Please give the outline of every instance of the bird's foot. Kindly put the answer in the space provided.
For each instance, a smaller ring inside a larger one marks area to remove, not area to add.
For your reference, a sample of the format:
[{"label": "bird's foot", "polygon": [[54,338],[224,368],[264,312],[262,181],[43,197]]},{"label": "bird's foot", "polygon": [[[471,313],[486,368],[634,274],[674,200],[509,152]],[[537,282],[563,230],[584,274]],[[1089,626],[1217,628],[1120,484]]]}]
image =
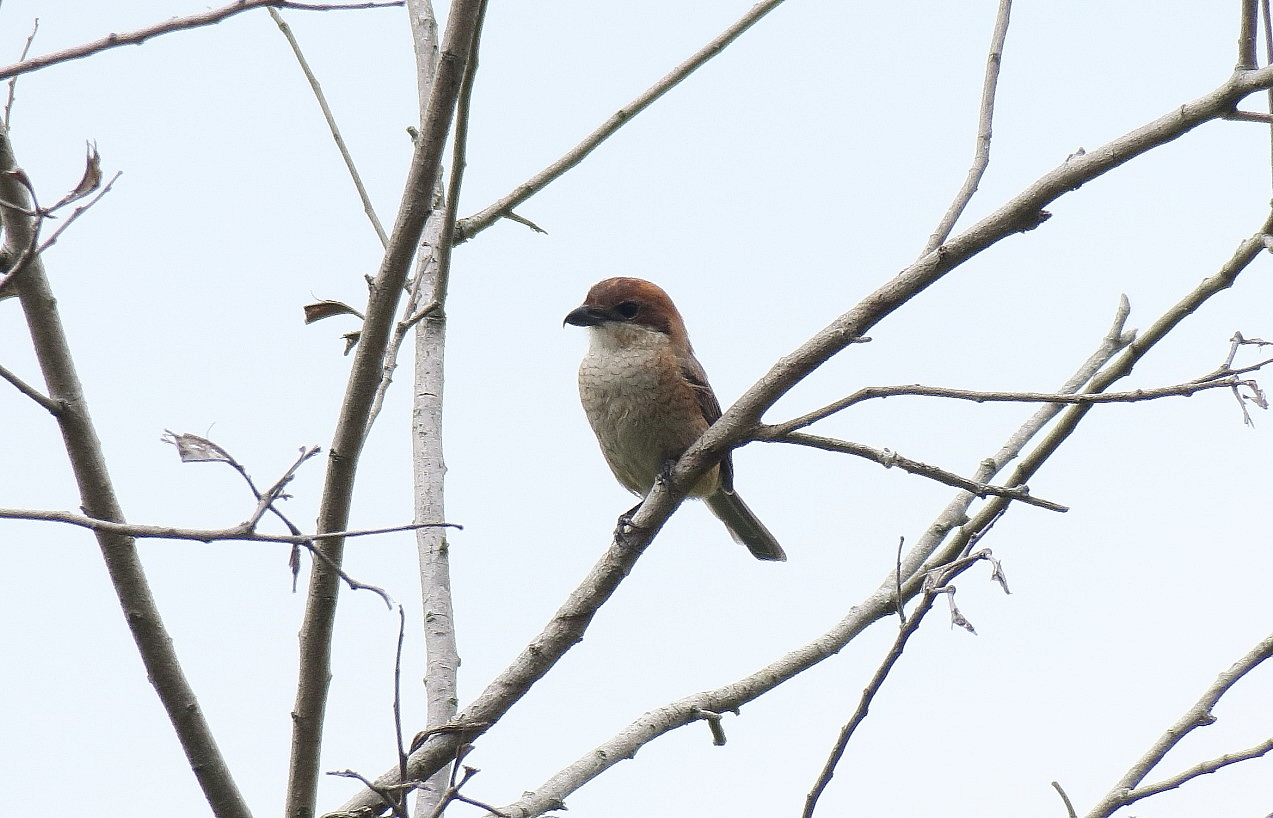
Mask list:
[{"label": "bird's foot", "polygon": [[632,548],[634,544],[631,537],[637,533],[646,530],[645,527],[635,524],[632,519],[636,512],[640,509],[642,504],[638,504],[619,516],[614,533],[614,542],[623,548]]}]

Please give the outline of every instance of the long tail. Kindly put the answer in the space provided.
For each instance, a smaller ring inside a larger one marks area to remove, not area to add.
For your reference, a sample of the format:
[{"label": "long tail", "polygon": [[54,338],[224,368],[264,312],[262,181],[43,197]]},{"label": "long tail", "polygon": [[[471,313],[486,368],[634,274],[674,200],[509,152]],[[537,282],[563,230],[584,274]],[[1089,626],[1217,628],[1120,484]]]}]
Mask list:
[{"label": "long tail", "polygon": [[704,499],[709,508],[726,526],[734,540],[745,545],[758,560],[786,561],[786,554],[775,538],[737,494],[721,489]]}]

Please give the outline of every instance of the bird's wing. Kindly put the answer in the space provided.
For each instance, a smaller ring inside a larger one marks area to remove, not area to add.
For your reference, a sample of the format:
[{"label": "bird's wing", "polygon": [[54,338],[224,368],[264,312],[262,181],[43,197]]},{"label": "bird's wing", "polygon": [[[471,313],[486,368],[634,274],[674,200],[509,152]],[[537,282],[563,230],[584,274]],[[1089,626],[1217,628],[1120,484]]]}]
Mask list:
[{"label": "bird's wing", "polygon": [[[708,382],[705,371],[700,363],[692,355],[681,361],[682,374],[686,381],[693,389],[701,412],[708,426],[716,422],[722,415],[720,404]],[[732,454],[727,453],[719,463],[721,488],[728,493],[733,494],[732,477],[733,479]]]}]

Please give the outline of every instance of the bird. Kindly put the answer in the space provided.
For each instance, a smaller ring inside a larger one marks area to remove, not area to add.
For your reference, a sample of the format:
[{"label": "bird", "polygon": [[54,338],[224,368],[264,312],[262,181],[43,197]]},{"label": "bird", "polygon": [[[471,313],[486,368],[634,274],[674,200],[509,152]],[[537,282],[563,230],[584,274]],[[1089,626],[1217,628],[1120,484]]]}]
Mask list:
[{"label": "bird", "polygon": [[[723,412],[692,347],[682,317],[668,294],[657,285],[640,278],[616,277],[600,281],[589,290],[583,304],[569,313],[562,323],[588,328],[589,347],[579,367],[578,384],[582,405],[609,467],[621,485],[644,500],[657,481]],[[688,496],[704,499],[709,509],[722,521],[735,541],[745,545],[758,560],[785,561],[787,556],[776,539],[733,489],[733,456],[728,453],[690,488]]]}]

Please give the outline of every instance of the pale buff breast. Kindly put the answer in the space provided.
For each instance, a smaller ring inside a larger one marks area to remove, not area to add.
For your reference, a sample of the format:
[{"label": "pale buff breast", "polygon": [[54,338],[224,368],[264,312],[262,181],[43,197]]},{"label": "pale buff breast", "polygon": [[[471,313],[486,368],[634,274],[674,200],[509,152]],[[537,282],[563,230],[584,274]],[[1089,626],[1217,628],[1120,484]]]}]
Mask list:
[{"label": "pale buff breast", "polygon": [[[667,334],[646,327],[628,324],[607,324],[589,328],[590,346],[579,368],[579,386],[582,404],[607,461],[619,482],[638,496],[645,496],[665,463],[679,457],[707,428],[693,390],[684,380]],[[706,496],[715,490],[718,478],[715,468],[696,484],[691,496]]]}]

